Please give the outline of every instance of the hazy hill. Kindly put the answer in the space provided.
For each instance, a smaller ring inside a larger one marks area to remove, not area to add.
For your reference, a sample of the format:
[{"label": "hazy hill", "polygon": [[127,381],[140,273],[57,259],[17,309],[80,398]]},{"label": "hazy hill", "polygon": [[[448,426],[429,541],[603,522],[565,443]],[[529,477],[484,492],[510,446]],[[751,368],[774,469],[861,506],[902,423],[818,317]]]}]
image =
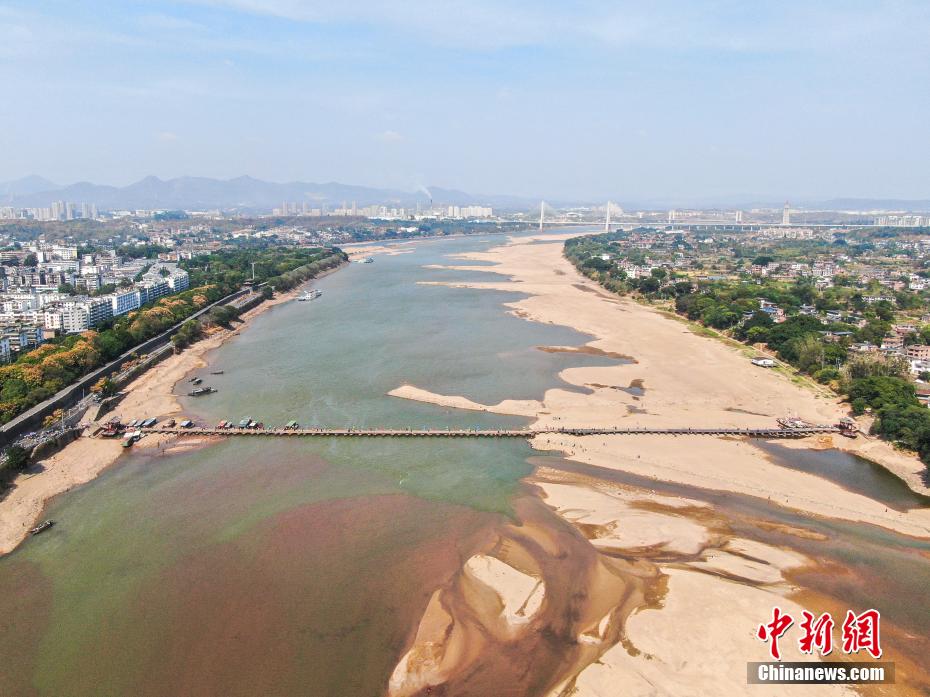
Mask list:
[{"label": "hazy hill", "polygon": [[318,207],[324,204],[331,207],[355,203],[362,207],[377,203],[407,207],[430,204],[431,196],[434,204],[457,205],[489,205],[508,208],[520,208],[536,205],[535,201],[518,197],[473,195],[457,190],[437,188],[412,192],[342,184],[338,183],[268,182],[245,176],[227,180],[197,177],[183,177],[166,180],[150,176],[124,187],[117,187],[81,182],[60,188],[37,176],[0,186],[0,192],[6,191],[1,187],[9,186],[5,200],[11,204],[23,207],[47,206],[57,200],[94,203],[102,210],[127,209],[210,209],[267,210],[281,205],[283,201],[303,203]]},{"label": "hazy hill", "polygon": [[4,182],[0,182],[0,200],[9,200],[13,197],[27,195],[55,189],[60,186],[42,177],[35,175],[31,175],[20,179]]}]

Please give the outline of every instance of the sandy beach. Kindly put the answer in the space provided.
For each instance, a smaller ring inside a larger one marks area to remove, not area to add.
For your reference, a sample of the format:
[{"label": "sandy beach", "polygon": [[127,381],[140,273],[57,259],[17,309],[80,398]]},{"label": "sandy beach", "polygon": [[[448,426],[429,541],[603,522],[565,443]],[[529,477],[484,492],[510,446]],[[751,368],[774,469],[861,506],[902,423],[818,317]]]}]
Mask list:
[{"label": "sandy beach", "polygon": [[[48,501],[55,496],[94,479],[106,468],[116,462],[124,450],[118,440],[82,436],[51,456],[31,464],[30,468],[13,481],[12,487],[0,502],[0,555],[12,551],[26,536],[39,519]],[[295,289],[265,302],[242,315],[231,330],[218,329],[179,354],[172,355],[138,377],[123,389],[127,396],[103,420],[116,416],[124,420],[153,417],[162,419],[177,415],[181,410],[174,386],[192,371],[206,366],[205,355],[246,328],[254,317],[276,305],[293,300],[299,291]],[[203,438],[176,438],[151,434],[144,437],[134,446],[135,451],[161,449],[168,453],[204,445]]]},{"label": "sandy beach", "polygon": [[[777,606],[800,615],[800,588],[791,581],[792,572],[818,564],[798,552],[733,535],[725,518],[701,501],[671,496],[541,467],[528,478],[545,504],[576,529],[603,558],[633,560],[656,573],[646,589],[659,599],[639,604],[620,627],[616,617],[580,639],[594,650],[551,691],[551,697],[632,695],[807,694],[800,686],[747,686],[745,662],[766,660],[767,650],[752,632]],[[562,237],[519,237],[483,253],[462,255],[465,264],[448,267],[504,275],[508,280],[437,285],[521,292],[525,298],[507,304],[511,313],[526,320],[568,326],[591,336],[585,347],[539,347],[632,358],[614,366],[569,368],[559,377],[581,390],[549,389],[541,400],[508,400],[486,406],[456,395],[438,395],[414,385],[399,385],[391,395],[452,408],[526,416],[537,426],[708,427],[774,427],[776,418],[788,414],[816,423],[834,423],[848,412],[838,399],[777,373],[752,366],[749,350],[694,333],[687,324],[625,298],[614,296],[580,275],[562,255]],[[531,444],[541,451],[560,451],[572,460],[654,481],[752,497],[806,515],[871,524],[921,539],[930,539],[930,508],[899,510],[819,476],[781,465],[746,438],[542,435]],[[875,439],[824,436],[785,442],[791,448],[837,448],[866,456],[894,473],[917,492],[928,493],[922,479],[923,463]],[[898,694],[912,694],[916,684],[926,688],[926,676],[913,677],[914,682],[899,679]],[[682,628],[701,626],[701,637],[682,644]],[[845,687],[824,685],[817,694],[852,694]],[[504,574],[486,579],[513,590]],[[812,660],[791,647],[791,660]],[[416,672],[408,660],[404,674]],[[493,265],[467,265],[469,259]],[[786,529],[787,535],[811,533]]]}]

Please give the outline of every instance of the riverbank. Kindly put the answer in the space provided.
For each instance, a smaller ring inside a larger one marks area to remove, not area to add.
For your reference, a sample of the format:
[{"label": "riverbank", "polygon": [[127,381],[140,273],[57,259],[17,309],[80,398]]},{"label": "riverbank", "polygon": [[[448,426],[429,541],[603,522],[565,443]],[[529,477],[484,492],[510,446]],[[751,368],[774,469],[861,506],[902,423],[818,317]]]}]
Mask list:
[{"label": "riverbank", "polygon": [[[542,435],[532,443],[540,451],[559,451],[590,469],[696,491],[695,499],[665,496],[645,488],[620,486],[601,476],[578,476],[540,466],[528,479],[545,502],[606,558],[630,560],[654,569],[660,581],[649,586],[660,602],[640,604],[620,629],[599,635],[595,655],[550,692],[551,696],[612,697],[620,684],[632,694],[654,694],[658,684],[664,694],[801,694],[805,689],[782,686],[776,691],[745,685],[745,661],[766,659],[767,650],[752,632],[771,615],[773,604],[800,616],[798,576],[842,573],[793,550],[791,540],[828,539],[803,525],[788,525],[757,517],[750,524],[756,532],[770,531],[776,545],[734,534],[729,519],[697,499],[702,489],[757,499],[761,509],[777,505],[802,521],[805,516],[869,524],[915,538],[930,539],[930,511],[924,507],[899,510],[826,478],[786,466],[746,439],[653,436],[578,438],[564,435]],[[508,244],[462,258],[490,265],[455,265],[448,268],[497,274],[507,280],[436,285],[519,292],[525,297],[507,304],[513,314],[527,320],[568,326],[593,337],[585,347],[539,347],[548,351],[581,351],[630,359],[612,366],[570,368],[559,374],[568,387],[548,390],[541,400],[507,400],[487,406],[455,395],[436,394],[413,385],[400,385],[391,395],[446,407],[518,415],[535,419],[535,426],[710,427],[773,427],[776,418],[790,413],[815,423],[834,423],[847,412],[838,400],[808,390],[773,372],[755,368],[741,350],[705,337],[652,309],[613,295],[578,274],[563,256],[561,238],[512,238]],[[792,448],[837,448],[866,455],[902,477],[915,491],[925,491],[920,475],[924,466],[877,440],[824,436],[787,442]],[[928,685],[923,672],[909,665],[897,682],[900,695]],[[685,627],[700,627],[700,634],[686,646],[679,640]],[[844,687],[822,688],[830,694],[850,694]],[[791,660],[802,660],[794,648]],[[805,603],[822,612],[823,605]]]},{"label": "riverbank", "polygon": [[[522,292],[529,297],[507,304],[511,312],[527,320],[565,325],[594,337],[582,350],[605,355],[632,356],[634,360],[613,366],[570,368],[559,376],[574,389],[551,389],[542,400],[508,400],[496,405],[475,404],[454,395],[438,395],[411,385],[400,386],[390,394],[444,406],[532,417],[540,428],[563,426],[680,427],[774,427],[776,418],[790,413],[813,423],[835,423],[848,412],[838,399],[811,392],[775,373],[755,367],[739,350],[703,336],[645,306],[608,293],[579,274],[561,254],[561,240],[540,244],[535,237],[522,237],[484,253],[465,255],[465,259],[493,264],[450,267],[504,275],[510,280],[467,283],[439,283],[448,286]],[[666,481],[770,499],[800,511],[875,524],[913,536],[930,537],[930,511],[895,511],[822,478],[777,465],[752,443],[739,439],[713,439],[683,436],[672,439],[658,436],[582,438],[561,435],[538,437],[533,445],[539,449],[559,449],[576,459]],[[916,493],[930,494],[922,480],[923,464],[894,450],[889,444],[865,436],[852,440],[836,436],[821,436],[788,442],[788,447],[833,447],[868,457],[903,479]],[[540,347],[550,351],[578,351],[578,347]]]},{"label": "riverbank", "polygon": [[[116,461],[124,451],[118,440],[82,436],[51,456],[32,463],[27,471],[17,477],[4,498],[0,502],[0,554],[6,554],[17,547],[40,518],[48,502],[54,497],[92,480]],[[115,416],[124,420],[153,416],[162,420],[180,414],[181,406],[174,391],[175,385],[191,372],[206,366],[205,355],[248,327],[253,318],[277,305],[294,299],[301,291],[302,286],[264,302],[240,316],[239,321],[232,330],[218,329],[180,353],[172,355],[135,379],[124,388],[126,395],[112,413],[106,415],[105,421]],[[180,448],[199,447],[204,439],[153,435],[147,435],[134,446],[134,450],[175,452]]]}]

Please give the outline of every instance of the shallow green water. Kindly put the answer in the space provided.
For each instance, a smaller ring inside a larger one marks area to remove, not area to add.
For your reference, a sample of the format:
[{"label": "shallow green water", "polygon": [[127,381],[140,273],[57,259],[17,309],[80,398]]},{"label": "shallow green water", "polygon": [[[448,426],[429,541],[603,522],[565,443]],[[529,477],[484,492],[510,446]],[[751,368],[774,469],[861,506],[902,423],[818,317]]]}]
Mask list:
[{"label": "shallow green water", "polygon": [[[60,524],[0,560],[0,636],[5,646],[0,672],[0,695],[294,695],[363,697],[379,695],[434,589],[444,583],[507,515],[520,479],[531,470],[529,445],[513,440],[232,439],[201,450],[170,456],[130,454],[92,483],[56,499],[48,514]],[[503,238],[471,238],[417,243],[415,253],[378,257],[373,265],[354,264],[316,283],[325,294],[314,302],[281,304],[258,317],[249,329],[210,355],[210,366],[199,373],[219,393],[200,399],[182,399],[188,412],[209,423],[248,416],[272,426],[295,418],[303,425],[471,427],[522,426],[526,419],[454,410],[388,397],[386,392],[404,383],[489,404],[507,398],[540,398],[549,387],[569,388],[556,377],[565,366],[612,364],[604,357],[539,351],[538,346],[583,344],[587,338],[577,332],[511,317],[503,304],[520,298],[518,294],[418,285],[417,281],[493,280],[487,273],[422,268],[425,264],[459,264],[448,255],[491,247]],[[899,626],[917,633],[926,627],[927,546],[872,527],[806,518],[752,498],[675,488],[644,479],[643,485],[708,500],[732,516],[734,532],[802,548],[808,555],[843,567],[843,573],[810,577],[808,585],[858,606],[874,601]],[[790,466],[806,469],[904,508],[914,504],[898,484],[854,459],[775,450]],[[826,539],[805,541],[755,527],[756,518],[814,529]],[[556,459],[545,462],[586,473],[585,466]],[[605,470],[603,477],[636,484],[638,479]]]},{"label": "shallow green water", "polygon": [[[15,645],[15,661],[0,668],[0,694],[83,695],[164,694],[244,694],[378,695],[433,589],[456,570],[473,545],[508,513],[517,481],[528,473],[529,446],[521,441],[308,440],[230,440],[202,450],[172,456],[130,455],[90,484],[57,499],[48,514],[60,523],[0,562],[0,637]],[[416,281],[494,279],[474,272],[422,269],[423,264],[454,264],[446,255],[493,246],[501,237],[418,243],[415,253],[379,257],[374,265],[352,265],[318,282],[324,297],[312,302],[283,304],[258,317],[248,330],[213,353],[203,377],[220,392],[207,398],[185,399],[187,410],[210,422],[249,416],[271,425],[295,418],[303,424],[351,426],[520,426],[525,419],[450,410],[386,396],[387,391],[405,383],[490,404],[505,398],[540,398],[548,387],[565,386],[556,376],[564,366],[609,364],[601,357],[538,351],[539,345],[579,345],[587,339],[578,332],[517,319],[502,306],[519,295],[418,285]]]}]

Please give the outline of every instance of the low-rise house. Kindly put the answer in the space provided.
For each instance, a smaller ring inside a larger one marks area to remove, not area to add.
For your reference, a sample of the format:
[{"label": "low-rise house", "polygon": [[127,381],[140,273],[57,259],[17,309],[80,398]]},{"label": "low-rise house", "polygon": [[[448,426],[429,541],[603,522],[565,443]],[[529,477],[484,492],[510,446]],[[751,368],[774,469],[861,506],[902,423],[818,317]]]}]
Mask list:
[{"label": "low-rise house", "polygon": [[904,337],[900,335],[890,335],[883,338],[880,348],[883,350],[896,349],[903,349],[904,345]]},{"label": "low-rise house", "polygon": [[849,348],[852,351],[860,353],[873,353],[878,351],[879,347],[872,343],[865,341],[867,342],[860,342],[851,344]]},{"label": "low-rise house", "polygon": [[909,345],[905,347],[905,354],[909,359],[925,361],[930,361],[930,346],[926,345]]}]

